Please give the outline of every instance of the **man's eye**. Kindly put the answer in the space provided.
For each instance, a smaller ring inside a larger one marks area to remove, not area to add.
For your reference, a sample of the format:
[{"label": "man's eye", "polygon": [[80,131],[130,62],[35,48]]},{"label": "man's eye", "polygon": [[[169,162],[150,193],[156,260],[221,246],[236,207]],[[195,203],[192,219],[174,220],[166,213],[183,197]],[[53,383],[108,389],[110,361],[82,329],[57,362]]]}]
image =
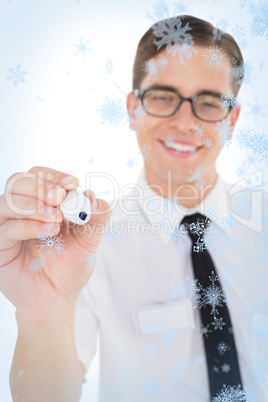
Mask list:
[{"label": "man's eye", "polygon": [[171,97],[162,95],[156,96],[158,95],[154,96],[152,100],[157,101],[172,102],[174,99],[174,97]]},{"label": "man's eye", "polygon": [[218,109],[220,106],[218,104],[206,103],[202,103],[201,106],[204,107],[213,108]]}]

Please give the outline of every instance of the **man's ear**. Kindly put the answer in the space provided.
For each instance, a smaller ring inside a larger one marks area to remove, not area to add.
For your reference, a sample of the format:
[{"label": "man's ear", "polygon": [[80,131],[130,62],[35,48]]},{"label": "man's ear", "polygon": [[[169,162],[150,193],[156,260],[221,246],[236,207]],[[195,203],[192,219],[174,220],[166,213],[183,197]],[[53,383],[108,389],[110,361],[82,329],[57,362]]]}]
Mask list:
[{"label": "man's ear", "polygon": [[130,129],[135,131],[136,129],[136,122],[137,118],[136,111],[137,107],[136,98],[133,92],[130,92],[127,96],[126,104],[127,108],[127,112],[129,117],[129,127]]},{"label": "man's ear", "polygon": [[239,116],[240,115],[241,107],[239,104],[236,104],[232,110],[231,112],[231,116],[230,119],[231,125],[233,128],[233,130],[230,136],[230,141],[232,138],[233,132]]}]

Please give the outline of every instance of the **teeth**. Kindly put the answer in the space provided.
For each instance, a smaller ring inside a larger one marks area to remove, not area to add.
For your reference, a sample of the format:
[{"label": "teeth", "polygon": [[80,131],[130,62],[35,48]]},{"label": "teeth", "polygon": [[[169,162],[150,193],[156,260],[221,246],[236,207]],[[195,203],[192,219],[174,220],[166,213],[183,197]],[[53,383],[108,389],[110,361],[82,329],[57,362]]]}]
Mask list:
[{"label": "teeth", "polygon": [[194,152],[196,149],[197,148],[192,146],[186,145],[181,145],[183,144],[174,143],[173,141],[167,140],[169,141],[164,142],[165,146],[171,149],[173,149],[180,152]]}]

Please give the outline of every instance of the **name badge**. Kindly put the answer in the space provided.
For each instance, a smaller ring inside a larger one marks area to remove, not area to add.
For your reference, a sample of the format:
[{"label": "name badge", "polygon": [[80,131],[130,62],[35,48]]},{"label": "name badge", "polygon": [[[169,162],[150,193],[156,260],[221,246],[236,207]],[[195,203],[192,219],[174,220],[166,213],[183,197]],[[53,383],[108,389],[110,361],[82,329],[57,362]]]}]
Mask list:
[{"label": "name badge", "polygon": [[157,304],[134,309],[132,313],[134,325],[137,336],[141,336],[156,335],[160,333],[168,331],[186,329],[191,330],[195,329],[192,303],[190,299],[186,300],[179,300],[175,302]]}]

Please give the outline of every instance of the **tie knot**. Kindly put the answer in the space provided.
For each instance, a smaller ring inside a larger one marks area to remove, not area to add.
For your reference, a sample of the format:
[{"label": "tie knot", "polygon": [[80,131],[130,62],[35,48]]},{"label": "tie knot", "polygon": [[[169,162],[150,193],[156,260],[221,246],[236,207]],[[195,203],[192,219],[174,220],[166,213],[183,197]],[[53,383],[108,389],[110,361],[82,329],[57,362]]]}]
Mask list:
[{"label": "tie knot", "polygon": [[206,247],[204,239],[204,233],[207,232],[208,226],[211,221],[210,221],[208,217],[199,213],[197,213],[190,215],[186,215],[182,220],[180,225],[180,229],[185,233],[187,233],[190,237],[193,243],[193,251],[198,252],[203,251]]}]

